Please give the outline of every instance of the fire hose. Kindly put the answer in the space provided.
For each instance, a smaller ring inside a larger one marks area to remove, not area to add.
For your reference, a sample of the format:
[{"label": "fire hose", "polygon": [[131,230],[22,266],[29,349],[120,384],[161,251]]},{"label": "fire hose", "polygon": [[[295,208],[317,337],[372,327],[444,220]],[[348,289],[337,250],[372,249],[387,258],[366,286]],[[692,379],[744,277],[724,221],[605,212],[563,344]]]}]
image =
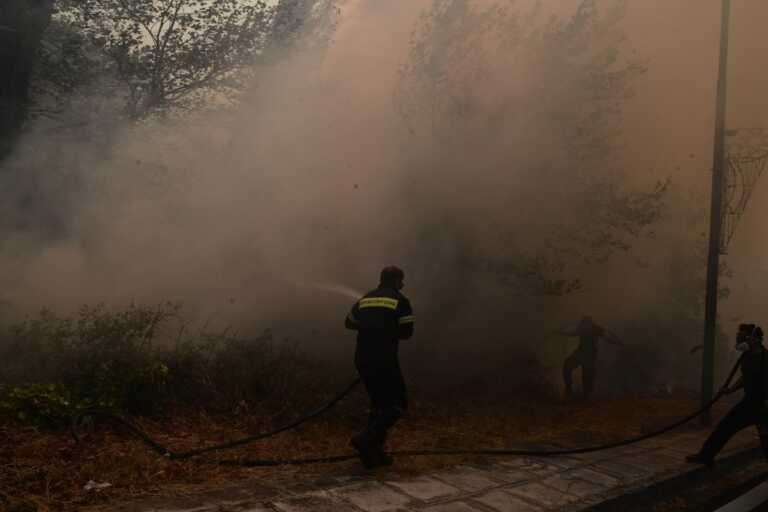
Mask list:
[{"label": "fire hose", "polygon": [[[316,410],[277,428],[237,440],[182,452],[175,452],[157,442],[130,421],[110,411],[102,409],[89,409],[81,411],[72,418],[71,431],[74,438],[79,442],[78,426],[83,418],[89,416],[100,416],[121,426],[158,454],[171,460],[186,460],[206,453],[225,450],[255,442],[295,428],[325,413],[352,392],[360,382],[360,378],[356,379],[324,405]],[[709,410],[723,395],[718,393],[700,408],[675,422],[654,431],[619,441],[579,448],[562,448],[538,450],[526,449],[441,449],[393,451],[390,455],[401,456],[430,456],[479,455],[498,456],[503,455],[526,456],[560,456],[590,453],[629,445],[662,435],[685,424]],[[341,462],[358,458],[357,454],[343,454],[323,457],[291,459],[249,459],[243,458],[212,461],[217,464],[256,467],[287,465],[297,465]],[[727,389],[741,362],[739,357],[722,387]]]}]

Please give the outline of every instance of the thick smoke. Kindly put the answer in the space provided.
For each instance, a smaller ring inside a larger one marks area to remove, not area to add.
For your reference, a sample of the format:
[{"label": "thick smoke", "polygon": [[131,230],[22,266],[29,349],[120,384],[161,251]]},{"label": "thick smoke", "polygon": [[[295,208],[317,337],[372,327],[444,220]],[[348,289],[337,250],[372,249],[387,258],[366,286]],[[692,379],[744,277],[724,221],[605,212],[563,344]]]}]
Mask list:
[{"label": "thick smoke", "polygon": [[[557,19],[550,19],[551,6],[520,2],[504,10],[489,9],[490,2],[350,2],[344,6],[333,44],[326,50],[306,50],[254,70],[255,82],[236,109],[200,114],[179,120],[126,125],[111,116],[118,110],[108,97],[88,96],[61,119],[35,123],[2,174],[6,231],[0,259],[0,297],[20,314],[44,307],[69,312],[81,304],[102,301],[118,306],[131,302],[182,301],[188,315],[245,330],[269,328],[299,340],[312,352],[347,357],[352,341],[341,325],[352,300],[344,293],[372,288],[383,265],[402,265],[419,322],[417,339],[405,351],[406,365],[427,373],[496,368],[519,373],[520,353],[542,358],[544,371],[556,378],[558,362],[574,341],[545,338],[548,332],[590,313],[654,355],[671,343],[681,355],[694,340],[648,340],[643,334],[673,336],[694,323],[698,274],[682,276],[673,269],[699,257],[697,241],[679,233],[679,225],[657,228],[657,239],[642,238],[662,210],[653,182],[666,176],[663,170],[638,178],[621,149],[625,105],[644,63],[626,58],[627,43],[621,40],[621,2],[607,1],[557,5]],[[669,316],[692,315],[694,319],[652,330],[669,307]],[[667,370],[679,373],[695,361],[678,359]],[[672,242],[695,248],[660,254]]]}]

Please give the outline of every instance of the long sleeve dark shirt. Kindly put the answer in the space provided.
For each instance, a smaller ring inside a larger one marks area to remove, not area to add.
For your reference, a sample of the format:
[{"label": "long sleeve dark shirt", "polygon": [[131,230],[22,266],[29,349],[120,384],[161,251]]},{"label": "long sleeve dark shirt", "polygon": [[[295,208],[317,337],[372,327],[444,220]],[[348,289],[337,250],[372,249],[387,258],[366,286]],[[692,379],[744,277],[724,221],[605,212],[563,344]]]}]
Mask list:
[{"label": "long sleeve dark shirt", "polygon": [[414,316],[410,301],[401,293],[393,288],[383,286],[371,291],[353,305],[345,320],[346,328],[358,331],[355,360],[357,364],[392,364],[397,363],[399,340],[412,338],[414,330]]}]

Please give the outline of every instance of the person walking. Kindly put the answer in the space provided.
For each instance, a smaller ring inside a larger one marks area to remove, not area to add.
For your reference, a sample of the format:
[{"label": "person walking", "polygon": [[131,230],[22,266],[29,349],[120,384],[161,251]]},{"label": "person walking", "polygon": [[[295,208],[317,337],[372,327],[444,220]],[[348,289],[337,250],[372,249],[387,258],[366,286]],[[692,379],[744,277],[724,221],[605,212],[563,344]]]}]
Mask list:
[{"label": "person walking", "polygon": [[379,466],[392,464],[392,458],[384,452],[384,445],[389,431],[405,413],[408,407],[406,388],[399,363],[398,353],[400,340],[410,339],[414,331],[414,315],[409,299],[402,294],[405,276],[404,271],[395,266],[388,266],[381,271],[379,285],[354,304],[345,320],[345,328],[357,331],[357,342],[355,354],[355,365],[370,398],[370,411],[366,429],[352,437],[351,443],[359,455],[364,466],[369,469]]}]

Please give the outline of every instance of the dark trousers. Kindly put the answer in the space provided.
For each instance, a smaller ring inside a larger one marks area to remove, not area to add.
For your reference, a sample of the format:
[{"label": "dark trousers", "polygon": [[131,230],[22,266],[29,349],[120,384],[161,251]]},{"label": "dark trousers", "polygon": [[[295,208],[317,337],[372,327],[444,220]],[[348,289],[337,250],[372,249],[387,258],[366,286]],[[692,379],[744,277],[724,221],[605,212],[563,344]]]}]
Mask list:
[{"label": "dark trousers", "polygon": [[364,433],[367,442],[380,448],[384,445],[388,431],[403,415],[407,409],[407,397],[405,384],[398,362],[383,364],[358,364],[357,368],[368,393],[371,403],[368,423]]},{"label": "dark trousers", "polygon": [[768,458],[768,411],[762,401],[744,399],[734,406],[718,424],[703,445],[700,454],[705,458],[711,460],[717,455],[733,435],[747,427],[754,425],[758,430],[764,455]]},{"label": "dark trousers", "polygon": [[568,396],[572,396],[573,392],[572,379],[572,374],[577,368],[581,367],[582,375],[582,388],[585,399],[589,396],[593,390],[596,371],[596,355],[586,354],[578,352],[574,352],[566,359],[563,368],[563,378],[565,386],[565,391]]}]

